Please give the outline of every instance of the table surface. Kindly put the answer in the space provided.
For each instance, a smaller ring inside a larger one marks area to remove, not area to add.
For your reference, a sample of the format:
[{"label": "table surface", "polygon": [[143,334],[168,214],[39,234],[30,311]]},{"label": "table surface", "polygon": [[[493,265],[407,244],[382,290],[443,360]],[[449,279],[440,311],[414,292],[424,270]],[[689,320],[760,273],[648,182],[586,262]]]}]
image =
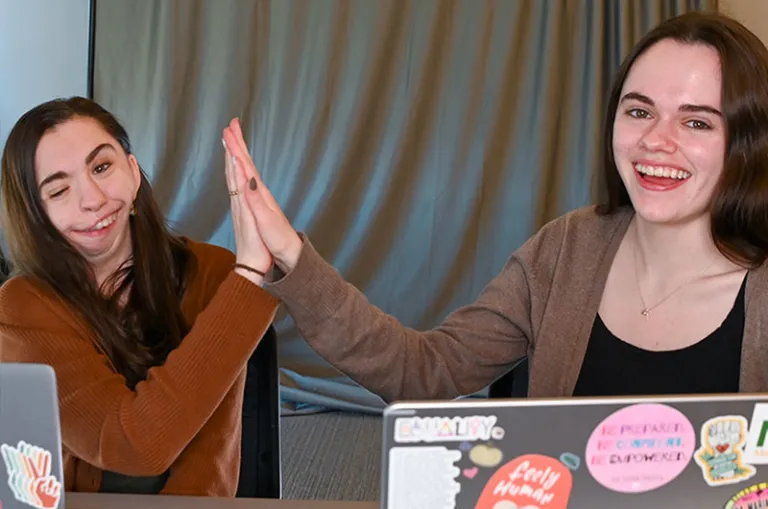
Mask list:
[{"label": "table surface", "polygon": [[211,508],[234,509],[379,509],[379,502],[333,501],[291,500],[232,498],[185,497],[162,495],[128,495],[73,493],[65,493],[66,509],[207,509]]}]

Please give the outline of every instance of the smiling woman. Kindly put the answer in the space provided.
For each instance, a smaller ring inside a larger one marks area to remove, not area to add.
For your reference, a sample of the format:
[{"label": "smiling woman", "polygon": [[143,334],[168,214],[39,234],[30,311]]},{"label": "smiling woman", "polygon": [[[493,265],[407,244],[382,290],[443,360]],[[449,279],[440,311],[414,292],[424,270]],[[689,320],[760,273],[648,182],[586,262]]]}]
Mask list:
[{"label": "smiling woman", "polygon": [[[54,367],[58,385],[67,490],[234,496],[238,477],[245,364],[272,321],[278,302],[258,286],[272,259],[259,239],[242,235],[253,216],[240,213],[238,192],[246,192],[245,179],[235,180],[239,190],[232,202],[238,253],[170,234],[132,150],[127,133],[111,114],[89,99],[74,98],[43,103],[21,117],[10,133],[2,158],[2,216],[15,275],[0,288],[0,362],[38,362]],[[234,176],[230,156],[224,164]]]},{"label": "smiling woman", "polygon": [[[261,236],[280,270],[270,274],[265,288],[281,299],[310,346],[337,368],[386,400],[449,398],[476,393],[506,373],[527,355],[530,363],[529,395],[537,397],[750,392],[768,392],[768,337],[768,110],[768,49],[739,22],[718,14],[690,13],[666,21],[645,35],[628,54],[613,82],[604,123],[601,171],[607,184],[607,202],[571,212],[550,222],[509,257],[507,264],[472,303],[453,312],[436,328],[420,332],[404,326],[372,305],[319,256],[306,236],[296,233],[262,183],[248,199]],[[236,130],[224,130],[229,146],[245,145]],[[235,153],[258,175],[245,148]]]}]

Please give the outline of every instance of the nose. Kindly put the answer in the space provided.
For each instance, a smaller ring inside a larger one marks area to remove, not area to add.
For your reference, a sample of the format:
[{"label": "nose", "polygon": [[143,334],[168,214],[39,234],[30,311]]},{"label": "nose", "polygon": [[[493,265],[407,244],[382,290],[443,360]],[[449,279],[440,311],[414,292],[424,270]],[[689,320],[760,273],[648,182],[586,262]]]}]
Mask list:
[{"label": "nose", "polygon": [[108,202],[107,196],[98,184],[89,174],[85,179],[82,180],[80,202],[81,208],[86,211],[97,211]]},{"label": "nose", "polygon": [[669,153],[674,153],[677,149],[677,143],[674,122],[672,122],[660,119],[650,124],[646,131],[641,138],[641,142],[644,147],[651,151],[659,151]]}]

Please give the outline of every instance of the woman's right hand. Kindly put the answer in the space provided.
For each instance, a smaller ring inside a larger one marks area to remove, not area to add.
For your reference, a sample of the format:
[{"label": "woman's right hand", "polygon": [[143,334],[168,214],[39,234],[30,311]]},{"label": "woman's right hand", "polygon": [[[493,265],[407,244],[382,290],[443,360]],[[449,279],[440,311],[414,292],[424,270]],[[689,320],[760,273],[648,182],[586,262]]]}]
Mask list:
[{"label": "woman's right hand", "polygon": [[[272,267],[272,257],[258,231],[256,221],[247,203],[247,193],[255,193],[250,188],[246,171],[242,163],[238,163],[232,153],[226,140],[222,139],[225,151],[225,169],[227,186],[229,194],[236,249],[236,262],[265,273]],[[263,282],[263,277],[256,273],[242,268],[235,268],[237,273],[259,285]]]},{"label": "woman's right hand", "polygon": [[248,191],[243,195],[246,202],[242,204],[249,209],[255,220],[260,237],[271,255],[275,263],[283,272],[288,273],[295,267],[303,246],[302,240],[292,226],[263,182],[249,154],[238,119],[236,117],[224,131],[223,136],[225,142],[235,157],[238,167],[244,171],[248,184]]}]

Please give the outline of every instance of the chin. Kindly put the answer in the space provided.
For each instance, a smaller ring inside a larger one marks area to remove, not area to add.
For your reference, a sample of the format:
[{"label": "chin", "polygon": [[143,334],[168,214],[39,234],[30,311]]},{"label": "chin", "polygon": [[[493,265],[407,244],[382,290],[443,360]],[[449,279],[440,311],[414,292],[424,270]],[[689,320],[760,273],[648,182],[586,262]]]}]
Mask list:
[{"label": "chin", "polygon": [[700,211],[681,210],[677,207],[652,206],[647,206],[639,205],[634,207],[636,215],[645,221],[649,223],[660,225],[681,225],[690,223],[703,218],[707,216],[706,211]]}]

